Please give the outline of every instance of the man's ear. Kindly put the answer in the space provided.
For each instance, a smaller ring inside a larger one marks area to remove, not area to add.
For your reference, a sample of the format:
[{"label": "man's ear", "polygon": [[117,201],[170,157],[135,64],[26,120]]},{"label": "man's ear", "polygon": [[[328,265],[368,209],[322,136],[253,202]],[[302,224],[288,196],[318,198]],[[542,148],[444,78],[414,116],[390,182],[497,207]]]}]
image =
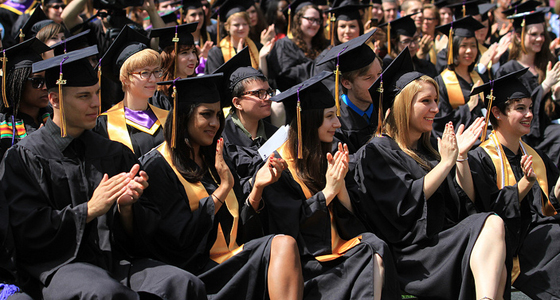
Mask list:
[{"label": "man's ear", "polygon": [[352,86],[350,80],[343,78],[342,79],[341,77],[340,82],[344,88],[348,89],[346,90],[350,90],[353,88],[351,88]]},{"label": "man's ear", "polygon": [[59,109],[59,96],[58,92],[49,92],[48,95],[49,102],[50,102],[52,107],[58,109]]},{"label": "man's ear", "polygon": [[242,109],[242,108],[240,104],[240,99],[238,97],[234,97],[232,100],[232,105],[237,109],[235,110],[241,111]]}]

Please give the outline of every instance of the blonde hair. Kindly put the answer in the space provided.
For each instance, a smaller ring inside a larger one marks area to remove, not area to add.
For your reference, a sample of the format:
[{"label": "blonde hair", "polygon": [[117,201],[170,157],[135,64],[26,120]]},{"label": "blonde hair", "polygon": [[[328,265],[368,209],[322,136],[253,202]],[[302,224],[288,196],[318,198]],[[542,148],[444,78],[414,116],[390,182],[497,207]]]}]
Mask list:
[{"label": "blonde hair", "polygon": [[229,36],[229,32],[232,20],[237,17],[241,17],[242,18],[246,21],[248,26],[250,26],[250,19],[248,14],[244,11],[240,12],[238,12],[233,14],[227,18],[227,20],[224,25],[224,29],[226,30],[227,34],[227,36]]},{"label": "blonde hair", "polygon": [[152,49],[144,49],[134,54],[127,59],[123,64],[120,70],[119,78],[122,84],[124,90],[124,81],[127,80],[130,73],[137,69],[141,68],[155,65],[161,67],[162,61],[160,54],[156,51]]},{"label": "blonde hair", "polygon": [[[430,170],[432,167],[428,162],[421,158],[411,149],[407,146],[407,142],[409,139],[410,119],[411,109],[415,95],[422,90],[423,86],[422,83],[427,83],[431,84],[435,87],[437,98],[435,99],[439,99],[439,90],[438,85],[435,80],[428,76],[424,75],[413,81],[403,88],[401,92],[395,97],[394,103],[390,110],[389,114],[386,119],[383,126],[383,132],[392,137],[403,151],[410,156],[426,170]],[[431,146],[430,139],[430,132],[422,133],[420,141],[424,147],[430,151],[438,161],[440,158],[439,153]]]}]

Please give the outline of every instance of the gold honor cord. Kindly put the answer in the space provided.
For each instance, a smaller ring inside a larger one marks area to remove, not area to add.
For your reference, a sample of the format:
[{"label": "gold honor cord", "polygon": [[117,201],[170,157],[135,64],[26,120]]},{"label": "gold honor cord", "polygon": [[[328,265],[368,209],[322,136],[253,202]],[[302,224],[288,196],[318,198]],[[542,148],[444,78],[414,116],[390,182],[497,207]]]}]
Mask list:
[{"label": "gold honor cord", "polygon": [[297,109],[296,107],[297,119],[298,141],[297,151],[299,152],[297,153],[298,159],[303,159],[302,146],[302,139],[301,118],[301,103],[299,94],[300,90],[303,86],[303,84],[298,88],[297,93]]},{"label": "gold honor cord", "polygon": [[1,52],[3,52],[2,63],[2,74],[1,73],[0,75],[2,75],[2,97],[4,107],[9,108],[9,105],[6,94],[6,90],[7,64],[8,59],[5,54],[5,49]]},{"label": "gold honor cord", "polygon": [[61,126],[61,136],[66,138],[67,134],[66,121],[64,109],[64,103],[63,98],[62,85],[65,85],[67,82],[63,77],[62,67],[64,62],[68,59],[68,57],[64,57],[60,63],[60,68],[59,79],[55,82],[58,86],[59,98],[60,114]]}]

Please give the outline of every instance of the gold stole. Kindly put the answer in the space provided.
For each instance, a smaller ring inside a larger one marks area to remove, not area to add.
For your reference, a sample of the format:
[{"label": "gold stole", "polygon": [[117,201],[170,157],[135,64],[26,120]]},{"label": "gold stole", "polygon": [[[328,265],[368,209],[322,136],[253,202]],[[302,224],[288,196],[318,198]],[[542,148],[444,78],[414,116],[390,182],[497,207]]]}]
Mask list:
[{"label": "gold stole", "polygon": [[[497,176],[497,185],[499,189],[501,189],[506,186],[511,186],[517,183],[508,160],[498,139],[494,131],[493,130],[488,139],[480,145],[490,157],[494,165]],[[546,169],[544,162],[537,152],[527,144],[520,140],[520,147],[524,155],[532,155],[533,159],[533,165],[532,167],[537,177],[537,181],[542,191],[541,196],[542,208],[544,216],[551,216],[557,213],[548,199],[548,185]],[[519,257],[515,257],[513,262],[512,277],[512,284],[520,273]],[[546,197],[542,197],[543,193]]]},{"label": "gold stole", "polygon": [[[224,204],[233,218],[233,224],[229,235],[230,239],[229,246],[227,243],[220,223],[218,225],[217,236],[215,242],[210,250],[210,258],[217,263],[220,264],[243,250],[243,245],[238,246],[236,242],[239,217],[239,209],[237,199],[232,188],[227,196]],[[199,182],[195,183],[191,183],[184,179],[184,178],[172,163],[171,154],[167,142],[163,142],[157,149],[171,167],[182,184],[187,195],[191,211],[194,211],[198,209],[200,200],[209,196],[204,186]]]},{"label": "gold stole", "polygon": [[[328,206],[331,222],[331,254],[324,255],[315,257],[316,260],[323,262],[334,260],[344,255],[344,253],[360,243],[362,238],[361,235],[354,238],[348,241],[342,239],[338,234],[334,220],[333,221],[332,205]],[[301,180],[297,175],[295,160],[292,156],[289,150],[288,142],[285,142],[277,151],[288,164],[288,168],[294,179],[299,185],[304,193],[307,200],[313,196],[309,189]]]},{"label": "gold stole", "polygon": [[[457,76],[455,72],[448,69],[446,69],[440,74],[444,82],[448,95],[449,102],[453,109],[456,109],[460,106],[466,103],[458,80]],[[477,72],[473,70],[470,74],[473,84],[480,80],[481,84],[483,82],[481,78]]]},{"label": "gold stole", "polygon": [[[236,53],[235,48],[231,44],[231,40],[229,36],[220,41],[220,46],[224,60],[224,63],[230,60]],[[251,59],[251,63],[252,67],[258,70],[259,68],[259,63],[258,59],[259,55],[259,51],[254,43],[251,39],[247,37],[245,44],[249,47],[249,51]]]},{"label": "gold stole", "polygon": [[115,105],[102,115],[107,115],[107,130],[109,139],[122,143],[134,152],[130,136],[127,129],[127,124],[139,130],[152,135],[156,132],[160,125],[165,124],[168,112],[168,111],[153,106],[148,104],[149,107],[158,119],[150,129],[145,128],[125,118],[124,102],[122,101]]}]

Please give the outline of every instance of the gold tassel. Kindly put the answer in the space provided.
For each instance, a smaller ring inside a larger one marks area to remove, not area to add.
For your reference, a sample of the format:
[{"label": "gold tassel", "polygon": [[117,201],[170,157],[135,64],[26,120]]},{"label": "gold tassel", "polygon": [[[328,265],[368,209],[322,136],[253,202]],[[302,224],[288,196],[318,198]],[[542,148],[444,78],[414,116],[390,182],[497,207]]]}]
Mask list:
[{"label": "gold tassel", "polygon": [[379,136],[381,135],[382,127],[384,119],[383,110],[384,112],[383,105],[383,92],[384,90],[383,85],[383,81],[381,76],[380,86],[377,91],[380,93],[379,99],[378,114],[378,124],[376,132],[376,135]]},{"label": "gold tassel", "polygon": [[179,40],[177,30],[178,26],[175,26],[175,35],[172,41],[174,44],[175,57],[174,60],[175,60],[174,64],[174,68],[173,79],[177,78],[178,60],[178,54],[179,56],[178,49],[178,44]]},{"label": "gold tassel", "polygon": [[521,36],[521,48],[523,52],[523,53],[527,54],[527,52],[525,46],[524,40],[526,35],[526,23],[525,18],[524,18],[521,25],[522,29]]},{"label": "gold tassel", "polygon": [[489,118],[491,111],[492,103],[495,98],[493,95],[493,87],[490,91],[490,93],[487,97],[488,101],[488,105],[486,114],[484,128],[481,135],[481,142],[485,142],[484,141],[486,137],[487,130]]},{"label": "gold tassel", "polygon": [[387,50],[389,55],[391,55],[391,33],[390,35],[391,27],[390,22],[388,22],[387,25],[387,33],[388,39],[387,37],[388,45]]},{"label": "gold tassel", "polygon": [[336,17],[335,19],[334,13],[329,13],[329,29],[331,46],[334,46],[334,40],[335,42],[334,36],[335,38],[334,28],[334,24],[336,21]]},{"label": "gold tassel", "polygon": [[178,24],[181,25],[183,24],[184,12],[184,10],[182,6],[179,11],[180,13],[180,17],[178,21]]},{"label": "gold tassel", "polygon": [[336,110],[336,114],[339,118],[340,116],[340,108],[339,89],[339,85],[340,81],[339,78],[340,74],[338,62],[336,67],[335,74],[335,96]]},{"label": "gold tassel", "polygon": [[63,95],[62,89],[62,85],[66,84],[66,80],[63,79],[63,74],[64,73],[60,72],[59,78],[56,83],[58,85],[59,101],[60,110],[61,130],[61,137],[66,137],[67,135],[66,121],[65,118]]},{"label": "gold tassel", "polygon": [[454,60],[453,49],[453,29],[452,24],[449,31],[448,48],[448,66],[453,65]]},{"label": "gold tassel", "polygon": [[302,146],[302,139],[301,118],[301,103],[299,95],[299,90],[304,86],[302,85],[297,91],[297,109],[296,107],[297,123],[298,136],[297,155],[298,159],[303,159]]},{"label": "gold tassel", "polygon": [[220,47],[219,44],[220,44],[219,41],[221,40],[220,31],[220,16],[218,11],[217,22],[217,35],[218,47]]},{"label": "gold tassel", "polygon": [[290,37],[290,40],[293,36],[291,32],[291,24],[292,20],[291,15],[291,7],[288,7],[288,21],[287,34],[289,39]]},{"label": "gold tassel", "polygon": [[462,10],[462,14],[463,18],[466,17],[466,7],[463,1]]},{"label": "gold tassel", "polygon": [[102,76],[101,63],[101,58],[100,60],[98,70],[98,81],[100,89],[99,96],[99,102],[98,115],[101,115],[102,111],[102,107],[101,88],[101,80]]},{"label": "gold tassel", "polygon": [[8,59],[5,54],[5,49],[3,50],[2,65],[2,74],[1,73],[0,75],[2,75],[2,95],[3,104],[5,108],[9,108],[9,105],[6,94],[6,82],[7,72],[6,67],[7,69],[7,63]]},{"label": "gold tassel", "polygon": [[176,133],[177,127],[176,123],[177,119],[177,108],[178,110],[177,103],[177,90],[174,82],[173,85],[173,95],[172,93],[173,101],[173,114],[172,119],[173,117],[172,124],[172,131],[171,144],[171,148],[174,149],[176,148]]}]

